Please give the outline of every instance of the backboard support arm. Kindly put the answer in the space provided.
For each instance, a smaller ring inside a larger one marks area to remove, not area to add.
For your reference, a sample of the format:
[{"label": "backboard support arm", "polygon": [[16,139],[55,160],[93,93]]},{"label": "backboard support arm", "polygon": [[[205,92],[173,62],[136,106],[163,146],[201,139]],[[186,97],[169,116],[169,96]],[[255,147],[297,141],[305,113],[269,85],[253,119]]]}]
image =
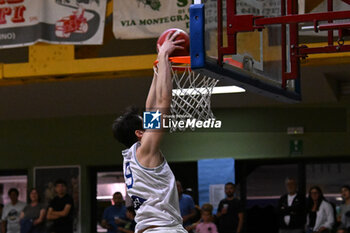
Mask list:
[{"label": "backboard support arm", "polygon": [[[327,12],[318,13],[298,14],[298,0],[281,0],[281,16],[275,17],[268,17],[249,15],[237,15],[236,8],[236,0],[218,0],[217,4],[218,20],[218,65],[223,65],[223,60],[225,55],[232,55],[237,54],[237,33],[244,32],[249,32],[257,30],[263,30],[266,26],[276,24],[282,25],[281,39],[282,45],[281,59],[283,64],[282,71],[282,88],[286,89],[288,80],[295,80],[296,91],[300,93],[300,82],[299,78],[300,68],[299,64],[301,59],[305,59],[308,54],[350,52],[350,45],[345,45],[343,37],[350,34],[350,23],[334,23],[334,20],[345,19],[350,19],[350,11],[333,11],[333,0],[327,0]],[[328,31],[328,46],[309,48],[307,46],[299,44],[299,23],[304,23],[307,22],[312,22],[314,32],[324,31]],[[226,1],[227,21],[226,19],[227,46],[223,47],[223,1]],[[289,34],[290,66],[290,71],[287,71],[287,58],[288,54],[286,50],[287,46],[287,37]],[[338,38],[336,45],[333,39],[334,31],[338,31]],[[319,24],[320,21],[327,21],[327,24]]]}]

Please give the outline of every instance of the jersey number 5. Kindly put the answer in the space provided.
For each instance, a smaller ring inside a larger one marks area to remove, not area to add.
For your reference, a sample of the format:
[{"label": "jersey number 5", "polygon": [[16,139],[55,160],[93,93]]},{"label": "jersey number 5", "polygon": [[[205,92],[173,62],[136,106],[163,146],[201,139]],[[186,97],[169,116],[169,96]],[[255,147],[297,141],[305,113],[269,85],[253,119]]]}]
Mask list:
[{"label": "jersey number 5", "polygon": [[133,187],[133,178],[130,166],[130,164],[128,161],[125,165],[125,175],[124,173],[125,178],[125,182],[127,186],[127,189],[129,189]]}]

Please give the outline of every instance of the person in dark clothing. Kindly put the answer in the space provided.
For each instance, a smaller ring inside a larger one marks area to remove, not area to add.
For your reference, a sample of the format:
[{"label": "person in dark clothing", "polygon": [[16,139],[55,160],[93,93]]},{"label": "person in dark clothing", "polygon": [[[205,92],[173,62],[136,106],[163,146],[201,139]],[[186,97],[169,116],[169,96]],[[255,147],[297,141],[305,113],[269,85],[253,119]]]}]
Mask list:
[{"label": "person in dark clothing", "polygon": [[107,229],[107,233],[116,233],[114,232],[120,233],[120,231],[118,231],[118,227],[120,227],[124,226],[125,222],[124,220],[127,218],[126,215],[127,210],[124,204],[124,200],[122,194],[119,192],[115,192],[113,195],[113,205],[106,208],[104,211],[101,223],[101,226],[106,229]]},{"label": "person in dark clothing", "polygon": [[235,189],[235,184],[230,182],[225,184],[225,193],[227,197],[220,201],[217,212],[217,221],[218,229],[219,233],[238,233],[242,232],[244,216],[243,206],[240,200],[239,200],[234,197]]},{"label": "person in dark clothing", "polygon": [[71,196],[67,194],[67,186],[65,181],[61,180],[56,180],[55,185],[56,197],[50,202],[47,215],[47,219],[53,221],[53,224],[49,230],[50,233],[73,233],[73,216],[74,204],[73,200]]},{"label": "person in dark clothing", "polygon": [[135,210],[133,206],[130,206],[126,208],[126,216],[128,220],[126,221],[124,221],[124,227],[118,227],[119,232],[128,233],[134,233],[135,229],[136,223],[134,219],[135,219],[136,214]]},{"label": "person in dark clothing", "polygon": [[280,233],[303,233],[306,220],[305,207],[305,196],[297,192],[297,181],[293,178],[287,178],[285,182],[286,188],[288,193],[280,197],[278,205],[279,221]]}]

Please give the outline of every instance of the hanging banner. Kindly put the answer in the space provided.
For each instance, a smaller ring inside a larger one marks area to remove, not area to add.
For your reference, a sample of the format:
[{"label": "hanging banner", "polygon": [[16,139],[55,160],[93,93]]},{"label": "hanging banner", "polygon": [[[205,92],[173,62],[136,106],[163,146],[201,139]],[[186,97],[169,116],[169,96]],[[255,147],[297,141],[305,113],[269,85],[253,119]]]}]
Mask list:
[{"label": "hanging banner", "polygon": [[17,47],[34,44],[35,42],[42,41],[57,44],[102,44],[103,40],[103,36],[106,7],[106,0],[15,0],[0,0],[0,48]]},{"label": "hanging banner", "polygon": [[[170,28],[179,28],[189,32],[189,8],[193,1],[191,0],[137,0],[114,0],[113,4],[114,8],[113,17],[113,30],[114,34],[117,39],[130,39],[153,38],[157,38],[161,33]],[[267,16],[274,16],[276,13],[279,6],[273,3],[281,1],[279,0],[270,0],[264,4],[257,0],[237,0],[237,14],[249,14],[258,12]],[[217,0],[206,0],[205,3],[205,18],[206,30],[217,28]],[[226,24],[226,11],[223,11],[224,27]],[[226,1],[223,1],[223,9],[226,9]]]},{"label": "hanging banner", "polygon": [[212,204],[214,208],[214,213],[216,213],[217,208],[220,201],[225,198],[225,194],[224,187],[227,182],[235,183],[235,160],[232,158],[226,158],[222,159],[206,159],[198,161],[198,182],[199,202],[200,206],[206,203]]},{"label": "hanging banner", "polygon": [[113,17],[113,30],[114,34],[117,39],[129,39],[152,38],[157,38],[161,33],[170,28],[179,28],[188,32],[189,26],[189,7],[193,0],[126,0],[114,0],[113,4],[114,8]]}]

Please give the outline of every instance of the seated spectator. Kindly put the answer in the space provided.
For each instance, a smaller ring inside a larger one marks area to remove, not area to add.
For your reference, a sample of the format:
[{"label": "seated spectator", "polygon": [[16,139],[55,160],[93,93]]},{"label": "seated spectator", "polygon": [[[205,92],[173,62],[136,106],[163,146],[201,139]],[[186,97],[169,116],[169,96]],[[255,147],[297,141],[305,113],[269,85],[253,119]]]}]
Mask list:
[{"label": "seated spectator", "polygon": [[311,233],[315,232],[320,233],[327,233],[331,232],[334,222],[334,211],[332,205],[326,201],[323,195],[322,191],[317,185],[309,189],[309,195],[307,205],[307,233]]},{"label": "seated spectator", "polygon": [[340,212],[338,218],[339,223],[340,221],[340,225],[337,232],[340,233],[350,233],[350,186],[346,185],[344,185],[341,189],[342,199],[343,197],[344,202],[345,203],[340,206]]},{"label": "seated spectator", "polygon": [[[21,232],[23,233],[24,229],[22,228],[27,228],[27,232],[35,233],[39,233],[44,232],[44,221],[46,213],[46,209],[45,205],[42,204],[38,201],[40,200],[39,195],[36,189],[34,187],[29,193],[29,203],[24,209],[21,213],[20,217],[21,221]],[[28,225],[29,222],[29,227]]]},{"label": "seated spectator", "polygon": [[[126,208],[126,216],[128,220],[126,221],[124,221],[125,226],[123,227],[118,227],[119,232],[130,233],[134,233],[136,224],[135,219],[134,221],[136,214],[133,206],[130,206]],[[122,223],[122,220],[121,221]]]},{"label": "seated spectator", "polygon": [[2,216],[2,220],[1,225],[2,223],[2,228],[1,232],[4,233],[19,233],[20,231],[20,224],[19,224],[21,211],[24,209],[25,205],[26,204],[18,200],[19,195],[19,191],[15,188],[11,188],[8,192],[8,195],[11,201],[11,202],[5,205],[3,211]]},{"label": "seated spectator", "polygon": [[279,222],[280,233],[303,233],[305,225],[305,196],[297,192],[297,184],[295,178],[287,178],[285,182],[287,193],[281,197],[278,204]]},{"label": "seated spectator", "polygon": [[212,205],[208,204],[204,204],[202,207],[201,216],[201,220],[202,220],[196,227],[196,233],[218,233],[217,227],[216,226],[213,222],[213,217],[212,212],[213,208]]},{"label": "seated spectator", "polygon": [[226,198],[220,201],[218,208],[217,215],[218,221],[217,219],[219,231],[221,233],[239,233],[242,231],[244,218],[244,212],[243,214],[244,209],[241,201],[234,196],[236,188],[235,184],[230,182],[225,184],[225,190]]},{"label": "seated spectator", "polygon": [[67,192],[67,183],[63,180],[57,180],[55,183],[55,189],[56,195],[54,199],[50,202],[47,213],[47,219],[53,221],[53,223],[50,228],[50,233],[73,233],[73,223],[74,215],[73,217],[74,211],[73,213],[74,207],[74,202],[71,196]]},{"label": "seated spectator", "polygon": [[101,222],[101,226],[109,231],[106,232],[110,233],[112,233],[119,232],[117,227],[122,227],[125,225],[121,222],[126,219],[126,207],[124,206],[124,202],[122,194],[119,192],[117,192],[113,194],[113,201],[114,205],[108,207],[104,210],[103,217]]}]

